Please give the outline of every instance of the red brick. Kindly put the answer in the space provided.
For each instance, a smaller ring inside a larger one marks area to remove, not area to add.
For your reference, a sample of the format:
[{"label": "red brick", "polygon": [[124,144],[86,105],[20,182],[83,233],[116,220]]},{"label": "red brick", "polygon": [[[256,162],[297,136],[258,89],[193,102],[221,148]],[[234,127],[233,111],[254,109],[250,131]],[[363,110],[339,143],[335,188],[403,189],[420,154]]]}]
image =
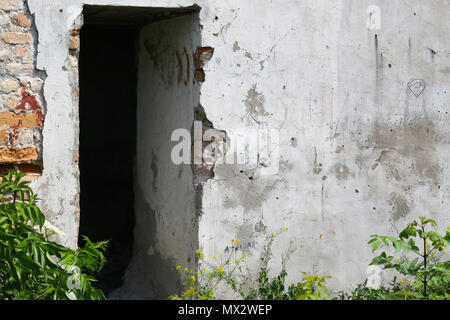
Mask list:
[{"label": "red brick", "polygon": [[42,174],[42,167],[41,165],[31,164],[0,164],[0,173],[1,175],[5,175],[7,174],[9,170],[19,170],[23,173],[29,175],[33,175],[38,174],[38,175]]},{"label": "red brick", "polygon": [[0,130],[0,146],[4,147],[8,145],[9,141],[9,137],[6,130]]},{"label": "red brick", "polygon": [[205,72],[202,70],[198,70],[200,71],[195,71],[195,74],[194,75],[196,79],[200,82],[204,82],[205,80]]},{"label": "red brick", "polygon": [[41,120],[40,120],[38,115],[33,113],[34,114],[16,114],[11,112],[9,113],[0,113],[0,127],[2,126],[6,126],[10,127],[14,126],[18,126],[20,122],[21,127],[32,128],[39,128],[41,124]]},{"label": "red brick", "polygon": [[37,148],[1,148],[0,151],[0,163],[8,163],[21,162],[34,161],[38,159],[38,152]]},{"label": "red brick", "polygon": [[8,32],[4,34],[3,37],[4,42],[8,43],[9,44],[22,44],[29,43],[31,40],[31,33],[24,33],[12,32]]},{"label": "red brick", "polygon": [[69,49],[72,50],[77,50],[79,47],[79,39],[76,37],[72,37],[69,44]]},{"label": "red brick", "polygon": [[200,82],[204,82],[205,80],[205,73],[203,69],[204,63],[211,58],[215,50],[211,47],[198,47],[194,55],[194,60],[195,68],[194,75],[195,79]]},{"label": "red brick", "polygon": [[13,18],[14,22],[19,25],[23,27],[27,28],[31,27],[31,19],[27,17],[24,13],[17,13]]}]

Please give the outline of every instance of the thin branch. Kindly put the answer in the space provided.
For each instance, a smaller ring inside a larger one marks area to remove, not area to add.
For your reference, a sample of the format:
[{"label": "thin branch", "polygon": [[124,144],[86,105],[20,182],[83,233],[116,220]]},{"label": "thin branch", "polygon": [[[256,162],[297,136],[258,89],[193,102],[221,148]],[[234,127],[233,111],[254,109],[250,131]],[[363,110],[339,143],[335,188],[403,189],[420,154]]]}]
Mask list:
[{"label": "thin branch", "polygon": [[412,252],[415,253],[421,257],[424,258],[424,255],[423,255],[416,251],[411,249],[408,249]]}]

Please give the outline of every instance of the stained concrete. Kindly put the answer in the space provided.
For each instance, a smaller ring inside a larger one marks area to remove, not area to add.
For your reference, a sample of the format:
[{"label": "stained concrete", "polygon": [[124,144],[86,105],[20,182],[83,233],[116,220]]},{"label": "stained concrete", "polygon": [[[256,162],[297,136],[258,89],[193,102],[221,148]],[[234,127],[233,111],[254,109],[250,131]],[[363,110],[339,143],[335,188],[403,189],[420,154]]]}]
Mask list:
[{"label": "stained concrete", "polygon": [[[194,200],[194,190],[192,170],[188,164],[181,165],[182,171],[170,159],[171,151],[174,145],[170,140],[172,132],[180,127],[189,130],[193,123],[194,111],[193,105],[198,104],[198,86],[194,84],[192,77],[194,66],[185,59],[184,51],[193,52],[200,44],[200,29],[197,13],[150,24],[141,30],[140,38],[138,86],[137,139],[136,188],[136,218],[134,255],[125,278],[124,288],[118,292],[122,298],[133,294],[136,290],[146,292],[142,297],[163,299],[180,289],[179,273],[175,271],[176,266],[187,264],[194,268],[195,262],[195,251],[198,246],[198,225]],[[183,55],[182,65],[178,65],[176,52]],[[182,79],[177,78],[177,68],[181,69]]]},{"label": "stained concrete", "polygon": [[[151,251],[143,245],[135,254],[145,279],[152,254],[145,258],[145,252],[153,253],[158,267],[193,261],[195,242],[208,258],[223,252],[233,237],[242,236],[241,243],[248,243],[249,261],[253,269],[257,268],[263,241],[262,232],[249,232],[246,226],[254,225],[257,231],[262,224],[271,232],[287,226],[289,230],[275,245],[274,273],[283,253],[292,239],[299,249],[288,264],[288,273],[297,278],[299,270],[327,273],[333,277],[328,283],[332,288],[345,289],[363,280],[372,255],[367,242],[371,234],[393,234],[419,215],[433,217],[443,229],[448,225],[449,172],[449,69],[450,61],[449,16],[450,2],[446,0],[428,1],[415,0],[409,1],[353,0],[302,1],[282,0],[262,3],[258,0],[240,1],[198,1],[54,0],[51,7],[45,0],[29,0],[30,8],[35,16],[39,38],[38,68],[48,73],[44,89],[48,112],[43,134],[44,174],[34,185],[45,198],[42,203],[54,223],[68,234],[67,243],[76,243],[78,176],[77,168],[73,165],[77,147],[78,120],[71,71],[61,69],[65,64],[70,31],[84,4],[165,7],[191,6],[195,4],[200,7],[201,45],[214,47],[214,56],[204,67],[206,80],[201,87],[200,103],[214,126],[223,130],[265,128],[279,129],[281,162],[285,164],[275,176],[261,176],[257,166],[251,180],[238,168],[215,169],[215,177],[203,184],[198,231],[191,210],[194,205],[195,192],[180,182],[191,178],[188,169],[181,172],[169,162],[169,130],[177,126],[192,128],[191,118],[182,117],[185,110],[166,114],[145,114],[158,118],[160,131],[152,130],[158,169],[157,190],[173,190],[156,198],[149,193],[152,189],[151,148],[141,159],[146,161],[146,171],[136,179],[143,192],[143,198],[157,214],[156,243]],[[168,89],[177,85],[179,74],[175,62],[156,64],[165,70],[159,72],[144,48],[141,53],[156,76],[147,76],[158,85],[147,89],[158,103],[167,98],[167,106],[197,106],[196,91],[167,96]],[[380,6],[381,29],[367,29],[367,8],[372,5]],[[427,87],[418,96],[407,86],[411,79],[423,79]],[[148,230],[144,221],[135,232],[137,237],[144,236]],[[164,33],[176,36],[176,31],[167,24]],[[255,107],[264,111],[253,121]],[[262,95],[265,99],[249,97],[249,92]],[[180,247],[179,243],[189,243],[190,248]],[[152,296],[144,290],[143,296]]]}]

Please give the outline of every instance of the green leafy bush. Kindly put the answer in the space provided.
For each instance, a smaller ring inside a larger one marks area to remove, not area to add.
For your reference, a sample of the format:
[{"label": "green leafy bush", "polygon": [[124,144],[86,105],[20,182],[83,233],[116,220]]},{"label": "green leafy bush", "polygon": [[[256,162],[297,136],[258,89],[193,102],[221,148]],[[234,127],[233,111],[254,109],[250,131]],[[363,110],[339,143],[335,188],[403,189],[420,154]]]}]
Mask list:
[{"label": "green leafy bush", "polygon": [[55,300],[70,299],[105,299],[103,292],[93,287],[91,283],[96,281],[93,274],[101,270],[106,261],[102,252],[106,249],[107,242],[92,243],[86,236],[84,247],[73,250],[49,240],[55,229],[46,220],[44,215],[37,206],[38,198],[29,186],[27,181],[22,181],[24,174],[17,172],[10,172],[7,176],[2,177],[2,181],[0,185],[0,300],[12,300],[51,299]]},{"label": "green leafy bush", "polygon": [[[391,298],[398,297],[405,299],[448,299],[450,292],[450,261],[441,261],[445,249],[450,243],[450,232],[448,228],[445,235],[441,235],[435,231],[431,230],[426,230],[428,226],[436,227],[436,221],[423,217],[419,217],[419,221],[413,221],[396,237],[383,236],[373,235],[369,243],[374,251],[378,250],[383,243],[387,247],[391,246],[397,254],[403,252],[403,255],[396,259],[388,254],[384,251],[372,260],[371,265],[382,265],[386,269],[394,269],[406,278],[406,280],[401,280],[401,288],[391,294]],[[412,259],[411,254],[415,255]],[[418,246],[422,247],[421,251]]]},{"label": "green leafy bush", "polygon": [[[328,276],[321,276],[304,272],[301,281],[287,286],[286,283],[287,272],[286,265],[290,257],[295,251],[291,244],[282,257],[282,267],[280,273],[271,278],[269,275],[269,262],[272,257],[272,247],[275,237],[283,231],[276,234],[267,235],[267,237],[262,256],[262,265],[256,277],[252,277],[246,262],[247,254],[239,255],[237,247],[239,243],[239,239],[232,240],[232,253],[226,258],[221,255],[217,259],[214,255],[213,260],[220,260],[217,264],[207,261],[202,253],[197,249],[197,253],[200,263],[200,271],[189,270],[187,267],[183,271],[185,279],[184,284],[185,290],[179,295],[170,296],[169,299],[178,300],[198,300],[215,299],[215,294],[214,289],[221,284],[225,284],[232,290],[245,300],[329,300],[326,287],[324,285]],[[181,271],[181,265],[176,268]]]},{"label": "green leafy bush", "polygon": [[395,277],[388,287],[381,286],[380,288],[376,289],[367,286],[367,279],[362,283],[357,285],[354,290],[348,292],[340,291],[335,299],[338,300],[393,300],[395,296],[393,294],[396,292],[400,292],[401,288]]},{"label": "green leafy bush", "polygon": [[339,298],[343,299],[362,300],[446,300],[450,299],[450,261],[442,261],[446,248],[450,243],[450,228],[447,228],[446,235],[441,235],[432,230],[427,230],[428,226],[436,227],[436,221],[419,216],[419,221],[410,222],[405,229],[401,231],[397,237],[372,235],[369,243],[374,253],[383,246],[392,248],[395,254],[400,255],[397,259],[384,251],[373,259],[370,265],[379,265],[387,269],[394,269],[404,278],[398,282],[396,276],[388,287],[382,287],[375,289],[367,287],[367,281],[359,285],[349,293],[340,292]]},{"label": "green leafy bush", "polygon": [[[436,227],[436,221],[420,217],[419,222],[413,221],[396,237],[372,235],[369,243],[374,253],[383,246],[392,247],[393,251],[400,256],[395,258],[384,251],[372,260],[371,265],[380,265],[387,269],[395,269],[402,278],[399,282],[397,276],[386,286],[375,289],[368,286],[367,281],[357,285],[355,289],[349,292],[341,291],[334,295],[332,299],[353,300],[408,300],[431,299],[450,299],[450,261],[442,261],[445,254],[445,249],[450,243],[450,226],[443,236],[432,230],[426,230],[430,226]],[[256,277],[251,277],[248,266],[245,262],[246,255],[239,256],[237,246],[239,239],[232,240],[232,251],[229,257],[224,258],[221,254],[218,265],[207,261],[202,253],[197,249],[200,265],[200,272],[184,268],[185,282],[185,289],[181,294],[169,297],[169,299],[215,299],[214,289],[220,284],[225,284],[245,300],[329,300],[331,296],[325,285],[327,276],[305,273],[300,281],[287,286],[285,282],[287,277],[286,264],[290,257],[295,251],[291,245],[282,258],[282,267],[280,273],[271,278],[269,276],[269,262],[272,257],[272,245],[276,236],[273,232],[267,239],[262,256],[262,265]],[[177,270],[182,270],[180,265]]]}]

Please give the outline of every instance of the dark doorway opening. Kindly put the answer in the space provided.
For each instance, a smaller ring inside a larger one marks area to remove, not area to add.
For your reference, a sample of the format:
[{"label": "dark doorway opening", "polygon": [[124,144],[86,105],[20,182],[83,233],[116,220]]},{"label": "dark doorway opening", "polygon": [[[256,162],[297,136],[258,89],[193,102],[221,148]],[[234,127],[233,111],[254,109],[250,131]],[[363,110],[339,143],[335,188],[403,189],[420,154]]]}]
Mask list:
[{"label": "dark doorway opening", "polygon": [[80,145],[79,156],[81,193],[80,198],[80,209],[81,213],[79,234],[88,236],[92,241],[110,240],[106,254],[108,262],[98,276],[97,286],[107,294],[122,284],[122,278],[131,257],[133,248],[133,230],[135,222],[134,207],[134,165],[136,150],[136,91],[137,83],[136,42],[138,30],[135,26],[92,25],[86,24],[81,31],[81,45],[79,69],[80,81]]},{"label": "dark doorway opening", "polygon": [[[169,234],[192,234],[192,243],[196,242],[196,234],[188,224],[182,232],[174,229],[177,224],[168,227],[147,221],[147,216],[140,206],[167,201],[174,191],[184,192],[186,199],[192,194],[192,176],[188,172],[180,179],[180,169],[174,165],[157,167],[157,159],[170,159],[170,154],[165,154],[172,129],[183,127],[191,129],[193,118],[191,101],[200,99],[194,93],[192,82],[181,83],[173,82],[173,86],[167,90],[164,80],[177,78],[178,70],[177,50],[194,52],[200,43],[198,17],[198,7],[178,8],[155,8],[116,6],[85,6],[83,10],[84,22],[80,35],[79,82],[80,145],[79,150],[80,182],[80,214],[79,245],[83,242],[81,236],[85,235],[94,241],[110,240],[106,257],[108,261],[98,276],[97,286],[112,299],[120,295],[141,297],[164,296],[166,288],[178,283],[167,264],[153,248],[156,227]],[[186,214],[187,220],[195,218],[195,211],[181,202],[159,209],[158,215],[175,220],[179,219],[180,212]],[[147,174],[156,167],[160,176],[173,177],[169,187],[142,189],[138,182],[152,179],[151,186],[156,185],[155,177]],[[193,63],[191,56],[185,55],[190,62],[184,64],[182,75],[191,76]],[[179,246],[163,245],[161,250],[178,251]],[[166,71],[154,67],[160,63],[166,66]],[[144,204],[141,195],[137,190],[144,191],[146,196]],[[157,294],[150,286],[162,288]],[[154,161],[148,161],[147,154],[153,155]],[[167,20],[164,28],[156,26]],[[152,33],[154,25],[159,32]]]}]

